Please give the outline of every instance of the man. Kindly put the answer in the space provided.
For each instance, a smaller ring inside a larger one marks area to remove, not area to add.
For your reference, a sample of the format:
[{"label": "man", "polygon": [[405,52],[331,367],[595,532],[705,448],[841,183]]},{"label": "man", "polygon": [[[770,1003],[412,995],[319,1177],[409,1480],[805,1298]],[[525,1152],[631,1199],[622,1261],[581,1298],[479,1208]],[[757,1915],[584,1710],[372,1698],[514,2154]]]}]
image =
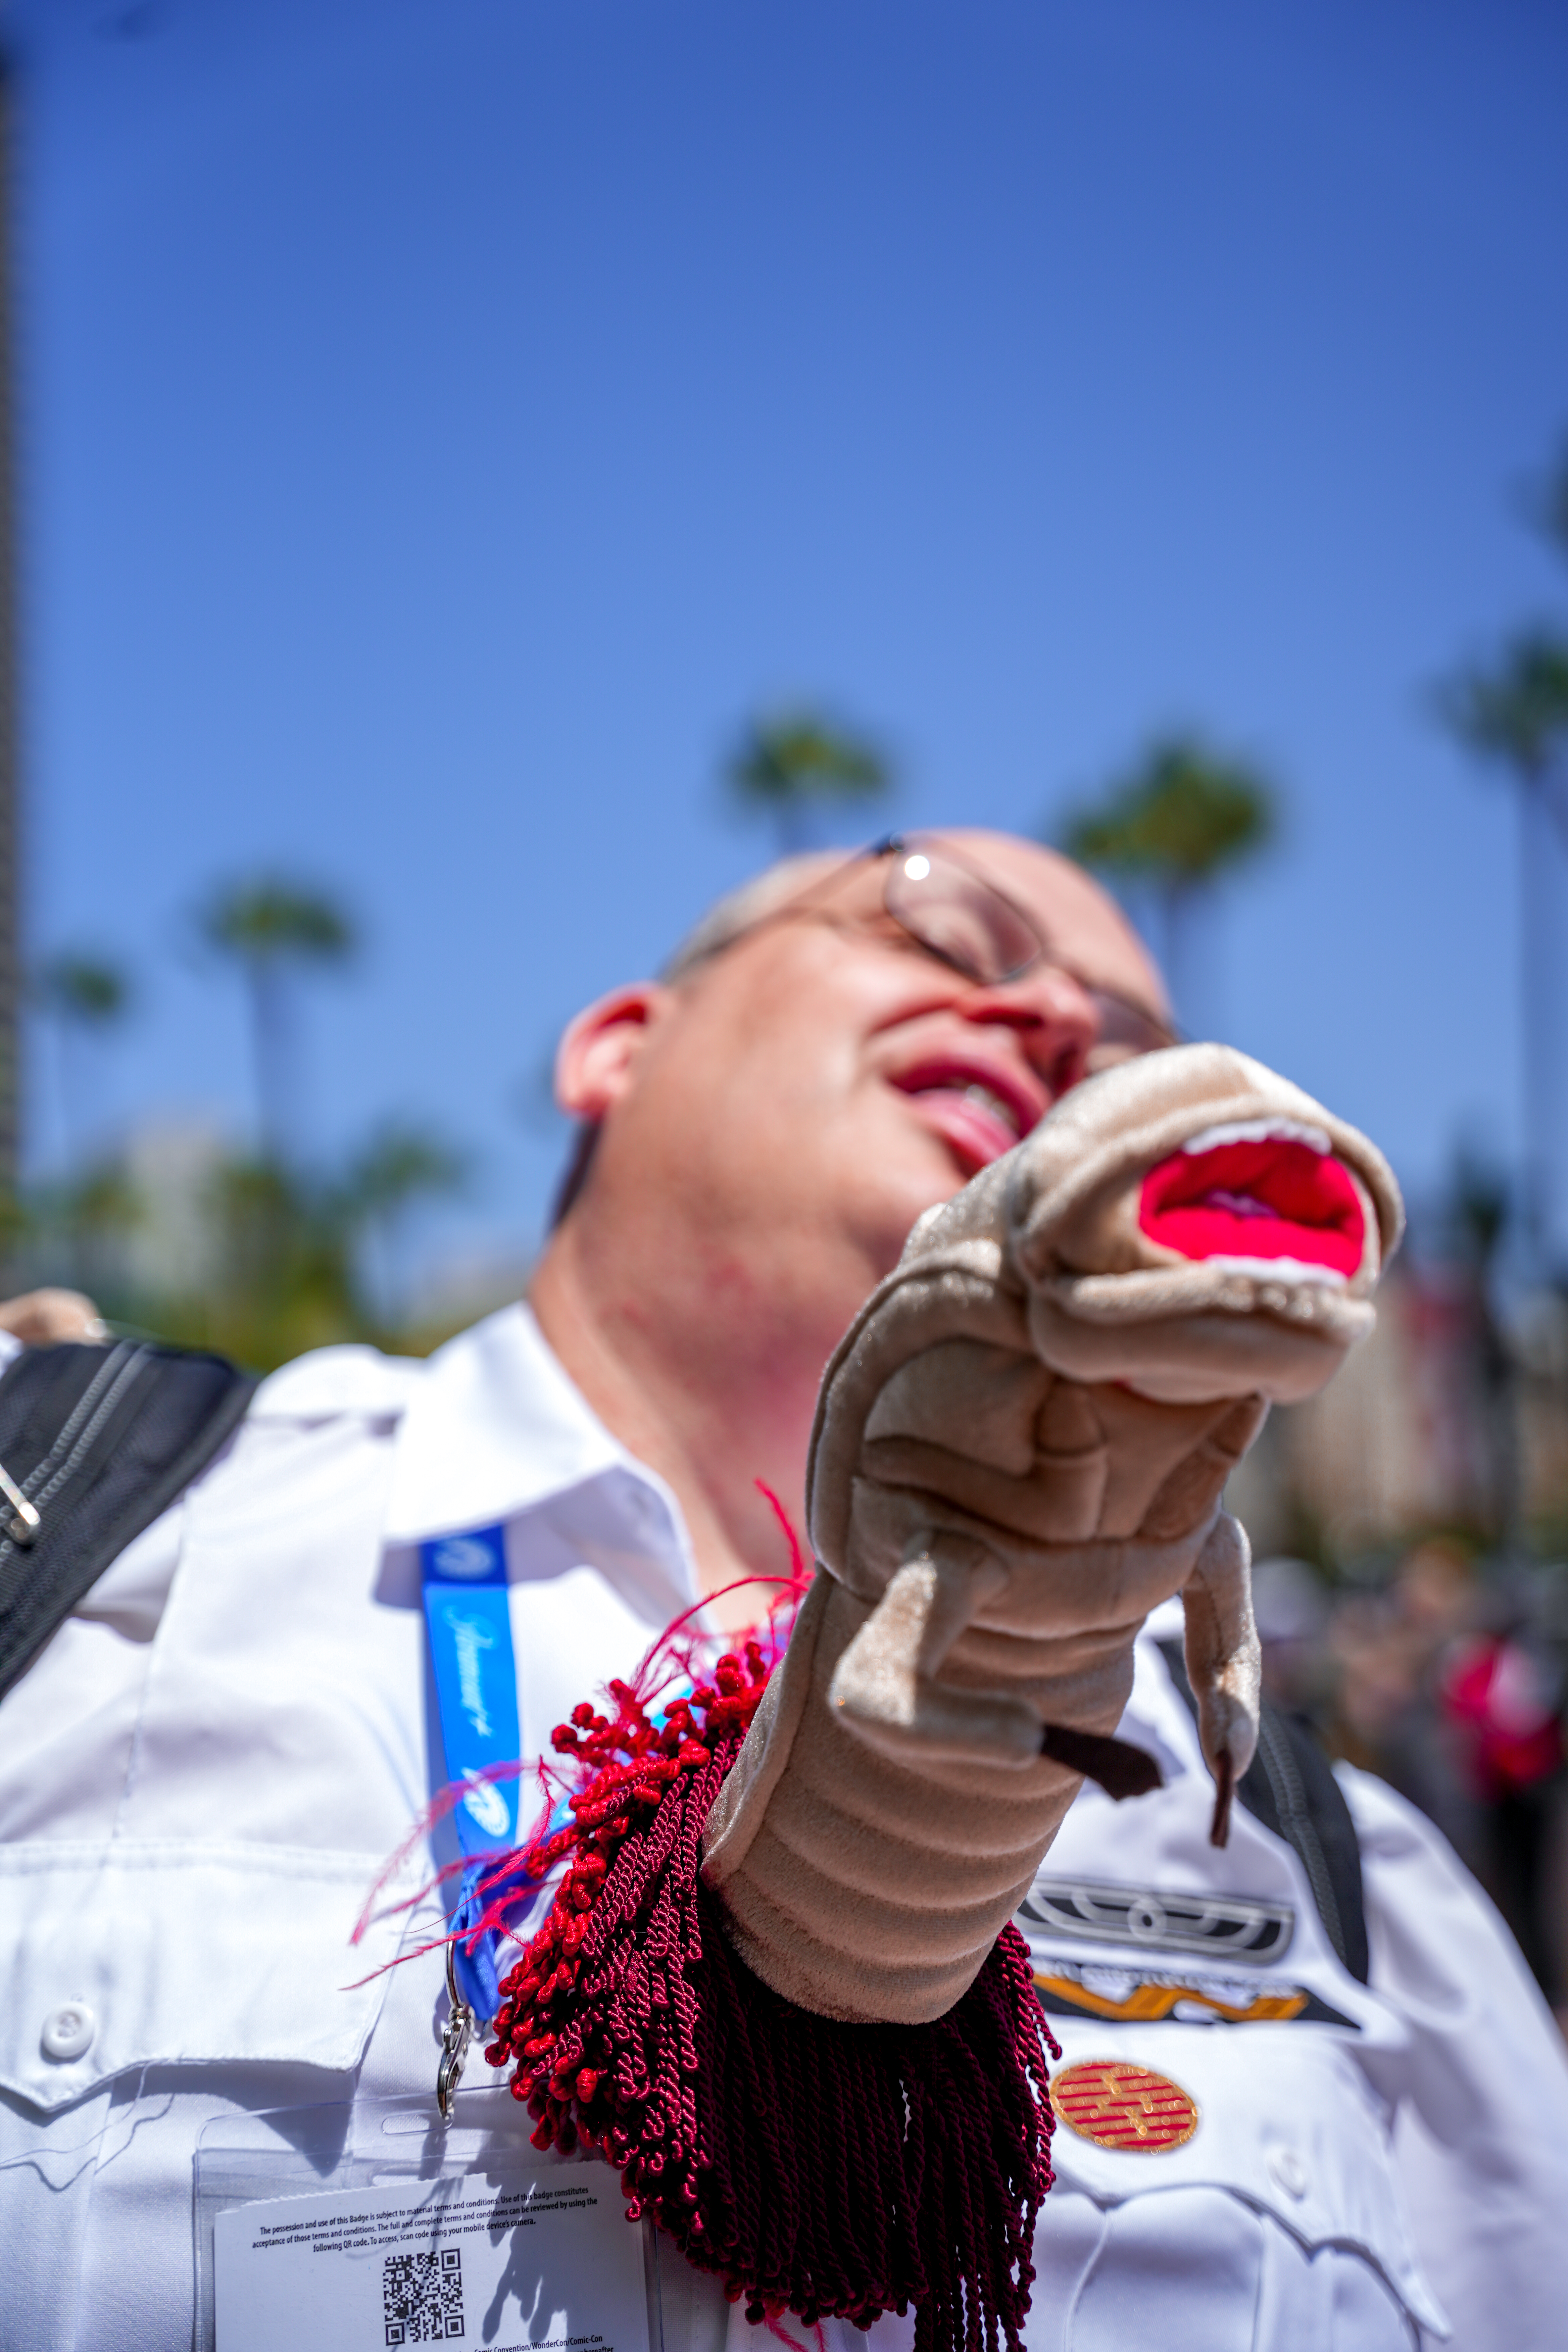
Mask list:
[{"label": "man", "polygon": [[[367,1887],[445,1773],[432,1759],[416,1547],[468,1529],[502,1529],[524,1758],[679,1611],[709,1595],[710,1621],[735,1629],[759,1615],[752,1579],[784,1568],[769,1488],[800,1525],[806,1439],[822,1365],[863,1297],[894,1263],[913,1220],[1013,1145],[1089,1068],[1169,1039],[1160,980],[1114,906],[1075,867],[1021,841],[962,833],[865,858],[791,861],[714,911],[660,981],[616,990],[574,1022],[560,1050],[559,1097],[592,1139],[529,1296],[420,1365],[331,1349],[266,1381],[237,1435],[175,1507],[121,1554],[0,1707],[0,1913],[8,1944],[0,2020],[0,2305],[7,2344],[83,2352],[186,2344],[197,2292],[191,2226],[197,2145],[291,2131],[249,2119],[279,2111],[343,2116],[430,2084],[447,2006],[438,1953],[371,1977],[398,1949],[399,1920],[378,1916],[356,1955],[346,1939]],[[1444,2276],[1469,2352],[1536,2342],[1568,2280],[1550,2206],[1568,2185],[1568,2070],[1498,1927],[1431,1833],[1373,1784],[1356,1783],[1374,1957],[1370,1989],[1343,1975],[1297,1849],[1256,1822],[1218,1859],[1191,1827],[1212,1795],[1164,1661],[1145,1643],[1127,1735],[1160,1756],[1167,1791],[1118,1809],[1086,1797],[1051,1854],[1030,1929],[1072,2059],[1134,2054],[1192,2095],[1200,2122],[1175,2155],[1122,2153],[1064,2128],[1038,2242],[1034,2352],[1134,2342],[1371,2347],[1441,2337],[1439,2305],[1410,2249],[1412,2179],[1447,2227],[1472,2150],[1478,2220]],[[1182,2006],[1143,2026],[1107,2014],[1108,1947],[1075,1933],[1071,1887],[1085,1879],[1141,1891],[1198,1889],[1290,1928],[1315,2009],[1226,2026],[1207,1969]],[[913,905],[889,877],[934,884],[955,859],[967,878]]]}]

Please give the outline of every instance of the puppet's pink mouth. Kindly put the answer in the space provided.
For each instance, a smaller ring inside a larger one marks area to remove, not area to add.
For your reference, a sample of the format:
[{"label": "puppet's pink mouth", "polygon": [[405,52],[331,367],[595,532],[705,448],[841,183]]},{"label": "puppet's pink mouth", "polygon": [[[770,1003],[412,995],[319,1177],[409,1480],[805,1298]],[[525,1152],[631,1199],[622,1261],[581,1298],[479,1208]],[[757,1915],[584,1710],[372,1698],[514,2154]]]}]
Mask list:
[{"label": "puppet's pink mouth", "polygon": [[1365,1234],[1363,1210],[1349,1171],[1330,1151],[1326,1136],[1291,1121],[1278,1120],[1209,1129],[1148,1172],[1138,1206],[1140,1228],[1151,1240],[1192,1260],[1222,1260],[1242,1266],[1295,1272],[1319,1279],[1349,1279],[1362,1265]]}]

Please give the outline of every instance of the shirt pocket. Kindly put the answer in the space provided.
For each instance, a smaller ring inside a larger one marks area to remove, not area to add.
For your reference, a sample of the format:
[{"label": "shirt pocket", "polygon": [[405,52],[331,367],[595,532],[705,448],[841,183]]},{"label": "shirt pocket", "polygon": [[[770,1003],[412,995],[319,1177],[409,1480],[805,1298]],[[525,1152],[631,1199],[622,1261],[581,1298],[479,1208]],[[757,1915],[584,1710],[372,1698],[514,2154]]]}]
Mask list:
[{"label": "shirt pocket", "polygon": [[396,1952],[400,1920],[382,1917],[353,1945],[353,1927],[384,1864],[378,1855],[254,1845],[116,1841],[107,1845],[47,1842],[0,1848],[0,2084],[44,2112],[61,2108],[125,2071],[153,2064],[295,2063],[342,2074],[358,2064],[381,2007],[386,1980],[375,1972]]},{"label": "shirt pocket", "polygon": [[[1356,2250],[1379,2271],[1414,2321],[1441,2336],[1447,2323],[1416,2263],[1394,2174],[1384,2111],[1342,2033],[1317,2024],[1100,2027],[1057,2020],[1065,2056],[1052,2075],[1063,2090],[1051,2155],[1061,2185],[1083,2191],[1102,2206],[1180,2187],[1218,2189],[1275,2220],[1308,2251],[1331,2244]],[[1186,2095],[1197,2113],[1190,2137],[1173,2144],[1103,2146],[1060,2118],[1074,2102],[1063,2079],[1075,2065],[1107,2060],[1157,2074]]]}]

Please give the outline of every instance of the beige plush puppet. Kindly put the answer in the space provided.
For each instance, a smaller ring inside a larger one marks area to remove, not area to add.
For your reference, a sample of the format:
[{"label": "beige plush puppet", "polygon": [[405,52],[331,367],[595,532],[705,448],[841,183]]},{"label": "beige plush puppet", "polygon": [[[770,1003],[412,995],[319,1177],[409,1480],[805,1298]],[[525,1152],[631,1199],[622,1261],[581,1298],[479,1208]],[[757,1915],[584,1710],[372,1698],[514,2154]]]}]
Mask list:
[{"label": "beige plush puppet", "polygon": [[731,1941],[754,1974],[798,2005],[841,2020],[920,2021],[942,2015],[963,1992],[1028,1886],[1086,1771],[1121,1796],[1156,1784],[1152,1761],[1112,1737],[1131,1687],[1133,1636],[1152,1608],[1180,1591],[1204,1752],[1216,1780],[1215,1841],[1258,1736],[1258,1660],[1245,1534],[1219,1507],[1223,1486],[1274,1402],[1318,1390],[1374,1319],[1368,1298],[1402,1229],[1399,1192],[1377,1150],[1294,1087],[1234,1050],[1205,1045],[1146,1055],[1069,1092],[1025,1141],[916,1225],[899,1265],[868,1300],[826,1369],[807,1469],[810,1528],[821,1570],[705,1832],[703,1877],[722,1901]]}]

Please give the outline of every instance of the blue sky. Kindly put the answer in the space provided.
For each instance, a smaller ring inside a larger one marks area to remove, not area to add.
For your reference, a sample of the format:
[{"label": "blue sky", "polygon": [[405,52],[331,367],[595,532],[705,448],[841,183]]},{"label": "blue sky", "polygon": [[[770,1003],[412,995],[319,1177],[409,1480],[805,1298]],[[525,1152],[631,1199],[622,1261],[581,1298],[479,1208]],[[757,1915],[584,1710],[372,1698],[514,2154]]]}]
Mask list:
[{"label": "blue sky", "polygon": [[[311,991],[306,1133],[325,1156],[389,1111],[430,1117],[479,1154],[471,1197],[427,1222],[426,1255],[529,1246],[562,1140],[517,1111],[564,1015],[599,988],[639,971],[768,845],[723,812],[717,763],[744,713],[797,693],[826,698],[882,733],[900,761],[897,821],[1048,825],[1163,726],[1190,721],[1271,766],[1289,797],[1286,837],[1226,904],[1217,994],[1228,1032],[1371,1129],[1417,1191],[1436,1184],[1460,1132],[1512,1147],[1518,1087],[1512,812],[1432,724],[1426,694],[1444,666],[1568,595],[1516,513],[1519,488],[1568,425],[1568,11],[1520,0],[13,0],[7,21],[23,71],[18,228],[32,943],[111,948],[137,968],[143,1001],[104,1070],[101,1116],[249,1115],[245,1034],[234,983],[182,954],[182,914],[215,875],[283,865],[342,890],[368,934],[359,969]],[[44,1089],[34,1149],[58,1149]]]}]

